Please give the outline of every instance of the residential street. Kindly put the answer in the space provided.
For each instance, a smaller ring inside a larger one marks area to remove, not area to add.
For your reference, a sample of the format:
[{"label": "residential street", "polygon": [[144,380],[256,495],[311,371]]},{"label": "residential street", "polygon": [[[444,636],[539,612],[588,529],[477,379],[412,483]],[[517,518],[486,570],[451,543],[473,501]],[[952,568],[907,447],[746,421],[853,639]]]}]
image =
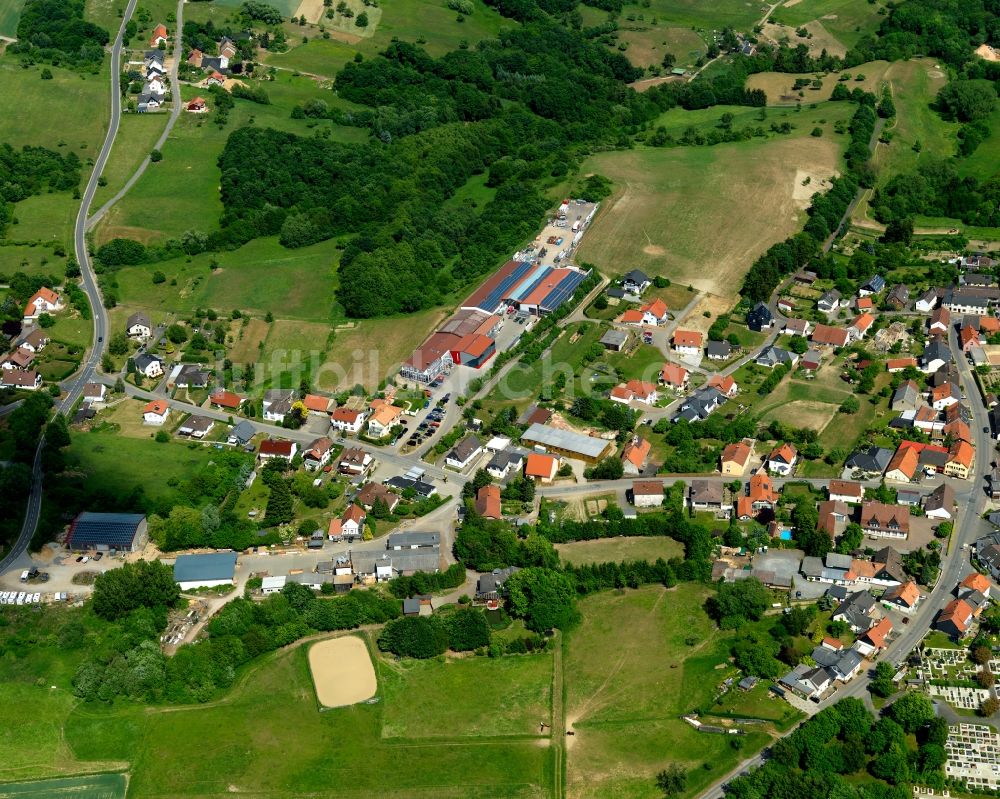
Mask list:
[{"label": "residential street", "polygon": [[[939,580],[930,594],[926,597],[902,632],[887,648],[881,659],[900,665],[930,628],[937,613],[952,599],[955,585],[972,570],[965,545],[971,546],[976,539],[992,531],[992,527],[981,518],[987,499],[982,477],[989,471],[994,452],[991,438],[985,438],[976,448],[975,471],[967,481],[953,481],[953,485],[961,483],[963,487],[955,490],[958,509],[955,527],[948,550],[943,556]],[[961,353],[955,329],[950,327],[950,341],[952,351],[959,354],[956,359],[964,388],[973,416],[972,428],[975,434],[989,425],[987,412],[976,386],[969,362]],[[862,698],[867,694],[872,674],[866,672],[853,679],[819,704],[818,709],[827,707],[846,697]],[[736,776],[763,763],[765,754],[761,753],[745,761],[727,775],[718,780],[700,795],[706,799],[721,799],[724,795],[723,786]]]}]

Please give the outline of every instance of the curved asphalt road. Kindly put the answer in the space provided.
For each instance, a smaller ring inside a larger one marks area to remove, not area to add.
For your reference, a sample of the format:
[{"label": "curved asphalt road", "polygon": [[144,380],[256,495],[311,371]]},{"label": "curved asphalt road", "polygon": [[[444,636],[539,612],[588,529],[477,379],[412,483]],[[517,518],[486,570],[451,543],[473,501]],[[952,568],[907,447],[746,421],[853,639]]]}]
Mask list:
[{"label": "curved asphalt road", "polygon": [[[71,409],[82,393],[84,385],[93,379],[100,363],[108,330],[108,319],[89,258],[85,236],[88,212],[117,133],[121,114],[120,66],[125,26],[136,8],[137,0],[129,0],[123,15],[120,28],[112,48],[111,59],[111,118],[105,139],[85,189],[75,223],[74,242],[76,256],[82,272],[82,286],[88,296],[93,311],[94,333],[94,344],[76,377],[66,384],[66,395],[57,405],[57,411],[64,413]],[[39,441],[33,462],[31,491],[20,535],[7,554],[0,562],[0,573],[9,568],[27,549],[38,523],[42,496],[42,479],[41,456],[44,445],[44,434]]]}]

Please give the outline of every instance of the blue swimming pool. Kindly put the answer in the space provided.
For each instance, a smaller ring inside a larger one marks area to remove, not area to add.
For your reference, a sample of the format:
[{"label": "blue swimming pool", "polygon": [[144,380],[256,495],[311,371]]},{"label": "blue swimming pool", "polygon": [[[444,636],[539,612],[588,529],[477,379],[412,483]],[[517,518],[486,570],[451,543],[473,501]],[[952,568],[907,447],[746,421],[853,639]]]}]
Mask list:
[{"label": "blue swimming pool", "polygon": [[790,529],[784,529],[780,531],[779,538],[782,540],[787,541],[792,539],[792,534]]}]

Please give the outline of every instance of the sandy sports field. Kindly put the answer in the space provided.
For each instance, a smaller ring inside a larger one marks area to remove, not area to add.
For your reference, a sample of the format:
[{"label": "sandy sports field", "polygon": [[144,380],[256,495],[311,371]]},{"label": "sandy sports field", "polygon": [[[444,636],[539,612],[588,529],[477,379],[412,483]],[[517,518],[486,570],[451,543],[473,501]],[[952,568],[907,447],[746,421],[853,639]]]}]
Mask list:
[{"label": "sandy sports field", "polygon": [[325,707],[339,707],[358,703],[371,698],[377,690],[377,682],[374,668],[367,648],[363,640],[355,636],[347,636],[315,643],[309,650],[309,664],[319,702]]}]

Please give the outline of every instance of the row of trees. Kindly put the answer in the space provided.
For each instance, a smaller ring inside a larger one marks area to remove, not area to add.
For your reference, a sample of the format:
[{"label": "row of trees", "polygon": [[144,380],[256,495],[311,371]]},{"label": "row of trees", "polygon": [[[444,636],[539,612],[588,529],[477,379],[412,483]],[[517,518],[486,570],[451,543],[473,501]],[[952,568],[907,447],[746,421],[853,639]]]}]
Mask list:
[{"label": "row of trees", "polygon": [[[210,620],[207,641],[181,646],[173,657],[167,658],[160,652],[157,639],[168,621],[163,605],[149,606],[163,597],[154,589],[136,589],[127,578],[116,578],[124,584],[106,583],[100,589],[106,597],[116,597],[108,617],[116,619],[116,626],[79,667],[74,677],[74,690],[81,698],[108,701],[120,696],[150,701],[205,702],[233,684],[238,669],[255,657],[291,643],[311,633],[354,628],[368,624],[382,624],[400,616],[400,603],[377,592],[360,590],[341,597],[320,599],[311,589],[294,583],[259,603],[241,597],[228,603]],[[154,584],[165,583],[166,577],[154,574]],[[98,585],[95,585],[94,608],[98,607]],[[104,577],[124,572],[124,568],[107,572]],[[130,603],[136,607],[128,613],[125,609]]]}]

